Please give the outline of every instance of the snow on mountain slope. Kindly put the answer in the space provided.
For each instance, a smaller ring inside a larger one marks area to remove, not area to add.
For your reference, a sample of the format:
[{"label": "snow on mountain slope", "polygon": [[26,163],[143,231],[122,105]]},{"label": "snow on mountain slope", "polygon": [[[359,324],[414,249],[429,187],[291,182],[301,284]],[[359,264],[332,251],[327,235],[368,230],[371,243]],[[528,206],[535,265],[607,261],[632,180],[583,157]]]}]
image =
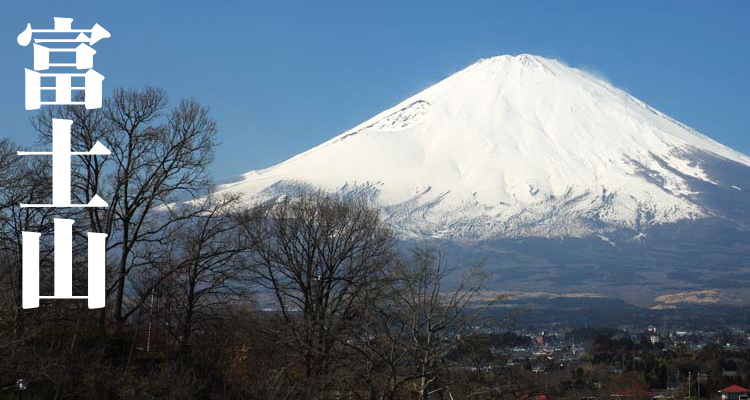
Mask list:
[{"label": "snow on mountain slope", "polygon": [[716,182],[694,154],[745,167],[750,166],[750,158],[722,145],[655,110],[630,95],[589,74],[551,59],[528,55],[492,57],[476,63],[324,143],[275,166],[246,173],[240,182],[223,186],[220,191],[241,191],[248,202],[264,201],[313,186],[332,191],[365,192],[383,211],[384,217],[406,236],[478,239],[492,237],[535,236],[585,236],[622,228],[641,230],[653,225],[711,216],[713,211],[701,204],[691,182],[705,182],[713,186],[736,186],[741,190],[749,189],[731,182]]}]

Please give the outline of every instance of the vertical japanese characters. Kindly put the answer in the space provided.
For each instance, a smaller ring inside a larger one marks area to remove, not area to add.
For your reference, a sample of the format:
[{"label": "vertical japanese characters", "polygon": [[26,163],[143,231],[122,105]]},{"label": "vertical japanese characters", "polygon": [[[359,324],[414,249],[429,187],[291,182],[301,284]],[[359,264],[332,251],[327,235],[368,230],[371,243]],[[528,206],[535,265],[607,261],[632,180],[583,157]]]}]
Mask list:
[{"label": "vertical japanese characters", "polygon": [[[19,45],[26,46],[34,41],[34,69],[25,69],[25,105],[27,110],[34,110],[44,106],[73,105],[91,109],[100,108],[102,104],[102,82],[105,78],[93,69],[93,57],[96,51],[90,46],[102,39],[110,37],[110,33],[96,23],[91,29],[73,29],[71,18],[54,18],[54,29],[32,29],[31,24],[17,37]],[[72,241],[74,220],[54,218],[54,296],[39,296],[39,242],[41,234],[36,232],[22,232],[22,307],[26,309],[39,307],[39,299],[87,299],[91,309],[104,307],[106,299],[106,267],[105,262],[107,233],[87,232],[88,257],[88,296],[74,296],[72,292]],[[108,207],[108,203],[96,194],[87,204],[71,204],[71,157],[75,155],[99,156],[112,154],[105,146],[98,142],[87,152],[71,152],[71,132],[72,120],[52,119],[52,150],[47,152],[17,152],[21,156],[36,155],[52,155],[52,202],[48,204],[21,204],[20,207],[48,207],[53,208]],[[65,53],[75,53],[75,62],[57,62],[56,58]],[[46,92],[54,96],[54,100],[43,100],[42,95]],[[83,92],[83,96],[74,96],[78,92]],[[82,97],[84,101],[72,101]],[[66,71],[75,68],[75,73]]]}]

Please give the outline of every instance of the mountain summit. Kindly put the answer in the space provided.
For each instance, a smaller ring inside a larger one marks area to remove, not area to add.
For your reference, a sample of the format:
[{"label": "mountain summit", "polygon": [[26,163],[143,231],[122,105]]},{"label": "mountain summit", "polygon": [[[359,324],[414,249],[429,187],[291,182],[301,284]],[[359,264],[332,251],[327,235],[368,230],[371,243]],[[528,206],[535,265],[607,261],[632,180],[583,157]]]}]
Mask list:
[{"label": "mountain summit", "polygon": [[405,237],[472,239],[523,237],[588,237],[625,229],[637,237],[652,227],[684,221],[718,217],[746,227],[750,219],[746,210],[750,185],[750,158],[721,144],[664,115],[606,81],[555,60],[525,54],[516,56],[499,56],[481,60],[328,141],[275,166],[245,173],[242,181],[224,186],[219,190],[244,192],[248,202],[263,201],[315,187],[331,191],[365,193],[382,209],[385,219]]}]

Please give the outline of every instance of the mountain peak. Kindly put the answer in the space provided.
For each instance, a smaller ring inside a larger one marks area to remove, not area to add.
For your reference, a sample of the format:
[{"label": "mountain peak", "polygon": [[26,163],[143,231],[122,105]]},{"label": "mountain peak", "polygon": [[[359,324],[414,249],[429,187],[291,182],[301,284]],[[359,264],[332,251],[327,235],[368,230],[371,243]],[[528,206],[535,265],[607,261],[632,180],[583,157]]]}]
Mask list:
[{"label": "mountain peak", "polygon": [[463,70],[456,74],[484,71],[491,71],[503,75],[517,71],[523,70],[528,71],[537,70],[541,71],[546,69],[548,71],[560,64],[557,60],[529,54],[520,54],[516,55],[499,55],[486,58],[481,58]]},{"label": "mountain peak", "polygon": [[244,192],[249,201],[260,201],[308,187],[320,187],[329,191],[364,192],[382,209],[387,219],[405,235],[440,237],[483,238],[497,236],[586,236],[621,228],[640,230],[649,226],[705,217],[715,212],[700,201],[696,184],[723,187],[744,187],[736,182],[723,182],[711,177],[707,164],[716,160],[748,167],[750,159],[682,125],[604,81],[554,60],[527,54],[485,58],[324,143],[271,168],[245,174],[245,180],[221,189]]},{"label": "mountain peak", "polygon": [[524,53],[516,55],[500,55],[483,58],[479,59],[475,64],[485,63],[516,62],[521,64],[525,66],[532,66],[541,64],[547,62],[554,61],[553,59],[549,59],[542,56],[535,55]]}]

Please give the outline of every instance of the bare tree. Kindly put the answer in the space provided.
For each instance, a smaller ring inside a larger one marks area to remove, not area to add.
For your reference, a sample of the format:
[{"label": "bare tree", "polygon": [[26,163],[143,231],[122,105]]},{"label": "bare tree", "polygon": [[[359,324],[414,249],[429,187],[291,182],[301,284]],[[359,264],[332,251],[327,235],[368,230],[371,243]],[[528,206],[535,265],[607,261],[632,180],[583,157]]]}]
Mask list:
[{"label": "bare tree", "polygon": [[[63,349],[67,349],[70,342],[61,338],[60,331],[70,332],[78,321],[71,323],[72,315],[81,310],[81,303],[42,302],[39,308],[28,310],[22,309],[21,300],[22,266],[22,231],[37,232],[43,234],[39,246],[40,255],[39,284],[42,293],[51,289],[52,277],[52,242],[50,237],[52,217],[67,218],[71,213],[66,210],[58,211],[48,208],[20,208],[21,203],[43,203],[49,200],[51,189],[49,183],[51,172],[49,160],[43,157],[21,157],[16,152],[21,149],[9,140],[0,140],[0,376],[9,379],[22,378],[28,382],[47,380],[59,382],[65,379],[62,369],[67,355]],[[76,340],[75,333],[71,333],[71,342]],[[79,314],[78,318],[86,318]]]},{"label": "bare tree", "polygon": [[409,354],[415,366],[414,373],[400,378],[401,382],[410,379],[420,400],[428,400],[431,395],[447,389],[440,381],[441,375],[449,366],[447,355],[460,343],[478,332],[485,322],[482,318],[482,311],[489,303],[480,301],[480,295],[486,276],[478,264],[462,274],[452,288],[448,284],[447,279],[451,274],[441,253],[433,249],[422,249],[418,248],[413,251],[411,259],[396,266],[394,271],[397,289],[393,292],[396,296],[395,307],[389,317],[393,319],[392,323],[400,334],[406,336],[403,342],[405,352]]},{"label": "bare tree", "polygon": [[411,356],[407,351],[408,336],[405,324],[400,324],[397,315],[400,306],[397,294],[399,280],[393,274],[391,269],[385,272],[385,277],[381,285],[371,287],[362,312],[357,319],[355,340],[349,340],[342,343],[350,350],[353,356],[345,358],[349,372],[344,376],[348,381],[350,386],[356,382],[362,387],[362,393],[354,392],[357,397],[372,400],[397,399],[405,383],[415,379],[414,374],[406,371],[411,364]]},{"label": "bare tree", "polygon": [[289,336],[288,344],[300,358],[307,377],[317,377],[329,372],[336,346],[349,338],[352,323],[362,311],[368,288],[381,281],[381,272],[391,260],[394,239],[390,230],[383,225],[376,210],[370,207],[364,199],[355,199],[315,192],[257,207],[246,215],[243,232],[249,251],[254,281],[271,295],[286,328],[281,334]]},{"label": "bare tree", "polygon": [[189,351],[193,332],[234,309],[228,304],[248,300],[248,285],[240,280],[243,272],[242,253],[239,238],[239,220],[236,216],[239,196],[233,195],[215,196],[211,195],[186,205],[194,216],[173,226],[169,236],[170,240],[157,254],[154,264],[161,264],[155,273],[163,274],[165,270],[172,276],[164,281],[157,289],[164,306],[171,332],[177,338],[181,351]]},{"label": "bare tree", "polygon": [[406,392],[415,392],[420,399],[427,399],[439,392],[449,389],[455,370],[449,375],[444,373],[451,365],[460,366],[456,361],[452,361],[462,344],[473,337],[484,326],[493,320],[484,315],[485,309],[491,305],[492,299],[481,298],[482,283],[486,277],[478,264],[461,274],[448,268],[440,252],[429,248],[414,248],[409,256],[400,258],[388,267],[382,285],[371,287],[366,306],[358,318],[356,339],[344,343],[353,355],[347,359],[350,386],[354,382],[363,389],[354,393],[357,397],[374,400],[403,398]]},{"label": "bare tree", "polygon": [[105,157],[79,156],[74,164],[73,173],[74,197],[83,204],[97,194],[110,204],[108,208],[87,208],[89,230],[108,234],[108,260],[111,264],[113,280],[108,288],[108,294],[115,295],[111,307],[117,331],[121,330],[125,322],[144,302],[145,298],[125,300],[131,273],[149,265],[149,261],[139,257],[139,247],[156,243],[163,244],[165,233],[171,225],[190,216],[178,214],[164,206],[180,199],[185,199],[207,190],[209,182],[206,172],[215,145],[216,123],[209,115],[206,108],[192,100],[182,100],[173,110],[167,110],[166,92],[155,87],[141,90],[117,89],[99,110],[87,110],[74,106],[46,108],[31,121],[44,140],[50,141],[52,118],[64,118],[73,120],[72,143],[75,150],[87,150],[100,140],[113,154]]},{"label": "bare tree", "polygon": [[[31,231],[45,234],[50,232],[51,208],[21,208],[20,203],[42,203],[52,193],[47,181],[51,175],[49,160],[36,157],[20,157],[16,152],[21,149],[9,140],[0,140],[0,285],[2,285],[0,292],[3,299],[2,305],[8,308],[2,311],[6,315],[12,313],[14,322],[22,312],[20,303],[22,239],[22,231]],[[40,260],[44,263],[52,251],[47,241],[41,241],[40,246]]]}]

